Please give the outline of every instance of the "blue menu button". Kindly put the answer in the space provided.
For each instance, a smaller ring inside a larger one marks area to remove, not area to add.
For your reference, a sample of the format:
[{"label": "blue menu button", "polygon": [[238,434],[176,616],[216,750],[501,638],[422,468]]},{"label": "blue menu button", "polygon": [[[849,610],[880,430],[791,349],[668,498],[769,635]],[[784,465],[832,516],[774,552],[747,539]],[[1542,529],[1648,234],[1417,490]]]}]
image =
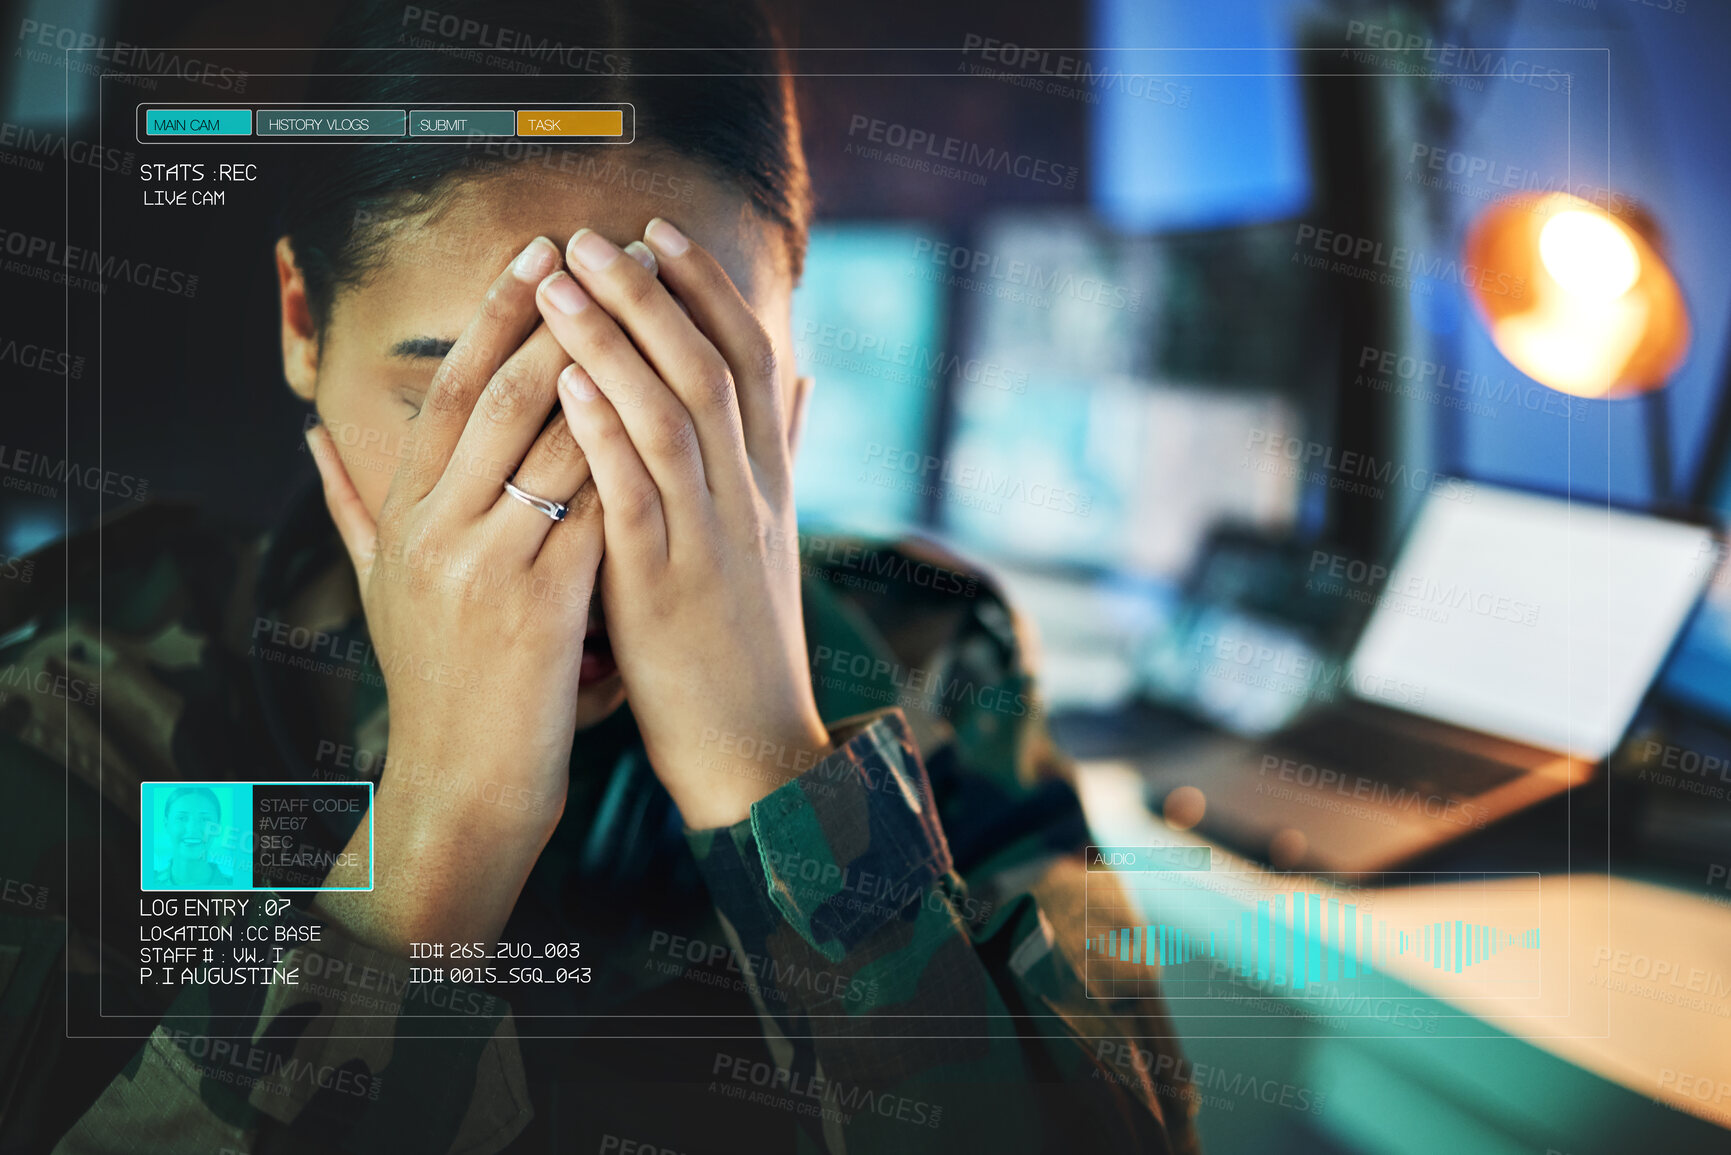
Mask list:
[{"label": "blue menu button", "polygon": [[252,135],[252,109],[146,109],[146,134],[152,136]]}]

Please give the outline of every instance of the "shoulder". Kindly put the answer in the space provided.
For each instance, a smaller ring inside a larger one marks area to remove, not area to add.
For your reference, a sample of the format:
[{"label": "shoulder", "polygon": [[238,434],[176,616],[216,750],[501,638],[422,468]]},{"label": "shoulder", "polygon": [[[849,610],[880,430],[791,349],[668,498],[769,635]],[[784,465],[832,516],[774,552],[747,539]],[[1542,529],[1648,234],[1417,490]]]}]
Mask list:
[{"label": "shoulder", "polygon": [[0,632],[10,633],[33,620],[45,624],[99,617],[111,629],[128,635],[146,631],[172,617],[208,618],[225,607],[255,571],[264,536],[214,516],[189,502],[153,501],[124,510],[94,526],[49,543],[14,563],[15,580],[0,583]]},{"label": "shoulder", "polygon": [[212,517],[191,504],[152,501],[37,550],[19,561],[15,579],[0,582],[0,737],[84,779],[129,811],[136,806],[136,782],[148,776],[222,777],[233,769],[215,765],[233,752],[224,742],[203,740],[229,731],[226,720],[249,683],[242,676],[246,621],[253,612],[251,591],[262,546],[262,536]]},{"label": "shoulder", "polygon": [[1036,644],[1030,626],[1016,614],[998,583],[966,559],[925,540],[878,541],[812,535],[800,538],[812,679],[820,702],[846,702],[858,712],[894,706],[902,709],[928,762],[947,759],[1011,786],[1028,787],[1050,777],[1068,778],[1068,766],[1046,737],[1035,669]]},{"label": "shoulder", "polygon": [[908,538],[890,541],[813,534],[800,536],[801,570],[810,600],[813,596],[833,599],[872,624],[901,660],[918,665],[942,659],[946,650],[975,641],[995,645],[1005,666],[1020,666],[1033,648],[1024,623],[1019,622],[999,585],[973,563],[929,540]]}]

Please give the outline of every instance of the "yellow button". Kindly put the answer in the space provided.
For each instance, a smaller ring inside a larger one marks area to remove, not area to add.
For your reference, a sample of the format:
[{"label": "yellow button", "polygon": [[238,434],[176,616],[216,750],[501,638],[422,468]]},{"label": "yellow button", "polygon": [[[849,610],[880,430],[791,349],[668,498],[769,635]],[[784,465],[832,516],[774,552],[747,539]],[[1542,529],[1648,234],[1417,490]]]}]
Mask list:
[{"label": "yellow button", "polygon": [[624,136],[623,109],[580,109],[576,110],[517,110],[517,136]]}]

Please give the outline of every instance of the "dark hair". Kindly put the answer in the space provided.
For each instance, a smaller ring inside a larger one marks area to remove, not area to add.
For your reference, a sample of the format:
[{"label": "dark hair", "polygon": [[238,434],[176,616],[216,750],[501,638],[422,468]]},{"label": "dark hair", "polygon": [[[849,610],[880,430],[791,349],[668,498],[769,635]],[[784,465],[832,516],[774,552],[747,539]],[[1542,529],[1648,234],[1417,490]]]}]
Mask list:
[{"label": "dark hair", "polygon": [[196,797],[201,796],[209,800],[217,815],[220,824],[222,817],[222,807],[216,792],[207,786],[197,785],[183,785],[172,791],[164,802],[163,811],[165,817],[176,801],[184,797],[191,796]]},{"label": "dark hair", "polygon": [[[437,12],[367,0],[350,6],[326,39],[307,98],[314,103],[401,108],[472,101],[632,102],[636,129],[634,143],[549,145],[555,155],[604,149],[663,150],[698,164],[741,191],[757,215],[781,228],[791,273],[797,279],[803,264],[812,201],[784,45],[768,15],[754,0],[585,0],[544,3],[441,0]],[[304,277],[314,323],[323,330],[337,290],[359,282],[384,254],[382,225],[428,205],[458,177],[476,174],[477,149],[470,145],[403,142],[359,147],[353,144],[303,146],[287,186],[280,231],[288,237]]]}]

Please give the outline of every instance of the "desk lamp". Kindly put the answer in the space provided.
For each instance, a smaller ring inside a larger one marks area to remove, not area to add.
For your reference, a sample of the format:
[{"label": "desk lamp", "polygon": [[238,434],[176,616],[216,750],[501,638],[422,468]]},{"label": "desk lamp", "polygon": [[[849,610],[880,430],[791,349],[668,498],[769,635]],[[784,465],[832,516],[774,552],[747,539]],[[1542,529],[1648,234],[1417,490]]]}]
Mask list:
[{"label": "desk lamp", "polygon": [[1641,396],[1644,401],[1654,504],[1662,509],[1672,501],[1669,433],[1661,389],[1686,355],[1690,340],[1689,316],[1676,280],[1646,232],[1586,200],[1563,192],[1517,194],[1492,205],[1472,226],[1465,245],[1465,261],[1480,270],[1471,280],[1471,293],[1497,348],[1515,367],[1543,386],[1574,397],[1601,399]]}]

